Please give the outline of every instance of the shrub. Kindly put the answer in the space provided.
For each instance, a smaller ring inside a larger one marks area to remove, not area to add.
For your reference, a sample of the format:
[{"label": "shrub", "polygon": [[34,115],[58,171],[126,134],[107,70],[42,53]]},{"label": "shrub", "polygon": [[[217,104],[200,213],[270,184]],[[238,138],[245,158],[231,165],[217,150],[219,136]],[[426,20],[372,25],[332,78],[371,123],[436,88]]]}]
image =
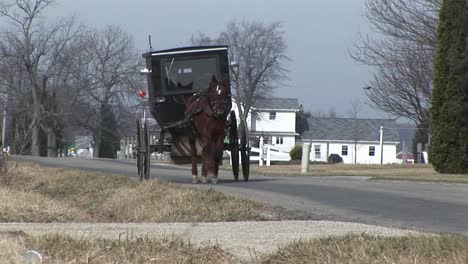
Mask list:
[{"label": "shrub", "polygon": [[292,160],[301,160],[302,158],[302,146],[300,145],[295,145],[290,151],[289,153]]},{"label": "shrub", "polygon": [[437,43],[437,49],[435,58],[433,86],[431,106],[431,143],[429,151],[429,160],[437,171],[441,173],[468,173],[468,103],[467,99],[468,67],[468,49],[466,44],[467,32],[468,9],[466,9],[466,2],[461,0],[442,1],[438,30]]}]

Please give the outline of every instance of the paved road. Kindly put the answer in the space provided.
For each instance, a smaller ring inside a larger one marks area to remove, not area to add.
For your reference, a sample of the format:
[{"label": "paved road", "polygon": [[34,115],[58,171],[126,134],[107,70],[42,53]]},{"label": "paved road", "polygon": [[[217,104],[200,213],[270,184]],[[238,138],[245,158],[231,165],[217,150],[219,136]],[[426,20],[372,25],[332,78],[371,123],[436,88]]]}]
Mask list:
[{"label": "paved road", "polygon": [[[215,186],[211,185],[191,185],[190,168],[166,164],[153,164],[151,176],[158,179],[199,188],[211,188],[269,204],[303,212],[307,219],[346,221],[431,232],[456,233],[468,235],[468,184],[425,183],[381,181],[367,181],[365,177],[311,177],[251,176],[251,181],[247,183],[233,181],[230,172],[221,172],[219,184]],[[75,158],[43,158],[24,156],[20,157],[14,156],[9,159],[34,162],[49,166],[76,168],[85,170],[100,171],[135,177],[135,161],[130,161],[81,159]]]}]

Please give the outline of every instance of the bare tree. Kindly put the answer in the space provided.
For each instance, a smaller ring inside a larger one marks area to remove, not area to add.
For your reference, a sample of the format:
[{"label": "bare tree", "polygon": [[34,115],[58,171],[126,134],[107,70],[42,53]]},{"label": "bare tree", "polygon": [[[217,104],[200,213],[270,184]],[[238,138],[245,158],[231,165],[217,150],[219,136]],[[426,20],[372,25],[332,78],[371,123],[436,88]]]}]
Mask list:
[{"label": "bare tree", "polygon": [[[237,63],[231,66],[231,86],[234,92],[233,96],[236,101],[241,120],[246,120],[248,114],[257,97],[270,97],[273,89],[277,87],[286,77],[287,70],[284,65],[289,59],[286,54],[287,46],[282,29],[281,23],[276,22],[267,24],[251,21],[231,21],[227,25],[225,30],[216,38],[211,38],[201,33],[191,39],[192,44],[198,44],[202,45],[211,44],[229,45],[229,55],[231,62]],[[243,133],[244,122],[241,122],[240,133]]]},{"label": "bare tree", "polygon": [[341,114],[337,113],[335,107],[330,107],[326,112],[324,111],[319,111],[309,112],[308,114],[313,117],[322,118],[341,118],[343,117]]},{"label": "bare tree", "polygon": [[360,137],[358,123],[358,118],[362,107],[361,102],[360,100],[356,99],[351,101],[351,107],[349,111],[350,119],[351,117],[352,121],[351,134],[354,145],[354,150],[353,163],[357,165],[358,142]]},{"label": "bare tree", "polygon": [[396,117],[406,117],[427,130],[430,126],[429,121],[429,108],[430,104],[433,61],[435,51],[438,15],[441,0],[368,0],[366,4],[366,11],[365,16],[374,30],[382,35],[384,39],[376,40],[360,34],[351,53],[352,58],[359,62],[373,67],[372,78],[367,85],[373,88],[368,90],[367,95],[374,108],[384,111]]},{"label": "bare tree", "polygon": [[55,156],[55,135],[54,122],[52,121],[58,112],[57,102],[55,97],[56,93],[49,90],[49,81],[58,76],[58,64],[63,51],[68,44],[79,32],[75,26],[75,19],[60,20],[54,24],[47,23],[41,16],[46,8],[54,4],[55,0],[6,0],[0,2],[0,16],[6,18],[10,26],[8,30],[1,32],[0,49],[2,58],[9,58],[13,64],[9,64],[11,70],[15,70],[24,76],[26,81],[20,86],[11,87],[15,82],[9,78],[9,85],[13,90],[23,88],[28,92],[19,99],[30,98],[32,107],[30,124],[28,128],[31,132],[31,151],[33,155],[39,155],[40,148],[39,139],[39,133],[41,129],[47,134],[48,140],[47,147],[49,156]]},{"label": "bare tree", "polygon": [[118,26],[109,26],[102,30],[91,30],[85,37],[81,39],[81,52],[75,63],[74,77],[76,81],[83,89],[80,89],[79,101],[77,106],[81,111],[75,113],[75,117],[81,126],[86,128],[93,132],[95,140],[95,149],[94,153],[97,157],[100,151],[102,136],[104,130],[111,133],[117,133],[117,131],[112,131],[104,126],[104,114],[110,110],[114,111],[121,109],[121,105],[130,104],[132,99],[136,97],[136,90],[141,84],[141,77],[137,74],[142,62],[133,44],[133,38]]}]

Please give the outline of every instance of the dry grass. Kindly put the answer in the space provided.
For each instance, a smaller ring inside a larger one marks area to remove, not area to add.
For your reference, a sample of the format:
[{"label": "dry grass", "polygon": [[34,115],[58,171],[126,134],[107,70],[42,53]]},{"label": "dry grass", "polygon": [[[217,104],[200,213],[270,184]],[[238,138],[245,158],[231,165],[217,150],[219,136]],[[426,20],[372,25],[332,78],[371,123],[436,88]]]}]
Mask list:
[{"label": "dry grass", "polygon": [[12,174],[8,173],[9,166],[8,166],[4,155],[0,155],[0,186],[2,186],[10,184],[12,178]]},{"label": "dry grass", "polygon": [[193,189],[177,187],[167,184],[156,182],[151,182],[133,188],[129,187],[119,189],[104,202],[96,211],[103,212],[103,220],[114,222],[197,222],[242,221],[247,220],[264,220],[264,216],[268,212],[267,208],[257,203],[236,197],[230,197],[218,192],[212,190],[204,191]]},{"label": "dry grass", "polygon": [[100,173],[91,173],[74,170],[70,170],[40,167],[41,166],[25,163],[20,163],[16,169],[10,171],[14,176],[9,188],[30,193],[31,192],[37,193],[57,201],[62,202],[86,211],[94,211],[98,206],[118,189],[122,187],[137,187],[138,183],[124,176],[117,176]]},{"label": "dry grass", "polygon": [[391,238],[375,237],[364,235],[354,235],[340,238],[331,238],[309,241],[303,241],[295,242],[281,249],[277,252],[258,261],[257,263],[279,264],[288,263],[302,263],[333,264],[337,263],[356,264],[366,263],[367,264],[391,264],[395,263],[402,264],[464,264],[468,263],[468,240],[466,237],[446,236],[427,236]]},{"label": "dry grass", "polygon": [[10,190],[4,187],[0,187],[0,214],[0,222],[55,222],[78,221],[86,221],[90,218],[86,213],[79,210],[68,205],[33,192],[29,192]]},{"label": "dry grass", "polygon": [[0,233],[0,263],[5,264],[17,264],[21,253],[26,251],[26,249],[21,235],[17,233]]},{"label": "dry grass", "polygon": [[[310,164],[308,176],[367,176],[377,180],[399,180],[422,181],[451,182],[468,183],[468,174],[442,174],[438,173],[429,165],[422,164],[408,165],[395,165],[397,164],[387,165],[333,164]],[[301,175],[300,170],[300,165],[296,164],[292,165],[283,165],[281,164],[261,167],[255,164],[251,164],[251,172],[255,174],[272,175],[287,175],[291,176],[296,175]],[[222,168],[229,169],[227,165]]]},{"label": "dry grass", "polygon": [[230,196],[211,190],[202,190],[178,187],[165,183],[152,181],[141,183],[123,176],[119,176],[42,167],[29,164],[19,164],[16,168],[10,169],[8,173],[12,174],[10,183],[0,188],[0,200],[7,202],[0,204],[0,221],[9,222],[17,221],[24,222],[59,222],[80,221],[103,222],[204,222],[227,221],[263,220],[276,220],[288,218],[280,215],[278,211],[252,201]]},{"label": "dry grass", "polygon": [[[15,263],[19,256],[27,250],[32,249],[41,252],[47,264],[78,263],[169,263],[240,263],[239,260],[215,245],[196,246],[187,241],[176,238],[125,238],[117,240],[77,237],[61,235],[30,236],[23,234],[0,234],[0,263]],[[369,264],[468,264],[468,241],[467,237],[449,236],[416,236],[392,238],[388,237],[374,237],[366,235],[351,235],[343,237],[333,237],[308,241],[299,241],[282,248],[270,255],[262,257],[251,262],[257,264],[284,264],[288,263],[329,264],[335,263],[358,264],[364,263]]]},{"label": "dry grass", "polygon": [[[46,264],[83,263],[97,263],[101,264],[130,263],[165,263],[169,264],[182,263],[200,264],[207,263],[239,263],[236,258],[227,253],[217,246],[212,245],[201,247],[195,246],[187,242],[177,238],[163,238],[159,239],[143,238],[115,240],[90,238],[77,238],[66,235],[62,235],[28,236],[23,234],[3,236],[0,233],[0,263],[17,263],[18,258],[24,253],[26,249],[32,249],[41,252]],[[2,246],[7,250],[1,252]]]}]

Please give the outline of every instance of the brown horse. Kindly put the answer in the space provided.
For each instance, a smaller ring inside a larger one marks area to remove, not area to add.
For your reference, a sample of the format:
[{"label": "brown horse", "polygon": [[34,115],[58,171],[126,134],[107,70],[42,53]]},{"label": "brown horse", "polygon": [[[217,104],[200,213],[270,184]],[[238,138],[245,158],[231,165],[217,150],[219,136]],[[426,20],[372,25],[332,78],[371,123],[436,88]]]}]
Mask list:
[{"label": "brown horse", "polygon": [[225,134],[225,127],[226,109],[226,101],[228,97],[228,79],[219,81],[213,76],[206,94],[196,94],[188,98],[186,102],[186,115],[190,121],[189,123],[191,127],[188,132],[189,142],[191,150],[192,166],[192,182],[197,183],[200,181],[197,168],[197,162],[196,139],[201,139],[202,151],[202,175],[201,182],[206,183],[208,178],[213,184],[217,184],[218,169],[222,156],[223,146]]}]

